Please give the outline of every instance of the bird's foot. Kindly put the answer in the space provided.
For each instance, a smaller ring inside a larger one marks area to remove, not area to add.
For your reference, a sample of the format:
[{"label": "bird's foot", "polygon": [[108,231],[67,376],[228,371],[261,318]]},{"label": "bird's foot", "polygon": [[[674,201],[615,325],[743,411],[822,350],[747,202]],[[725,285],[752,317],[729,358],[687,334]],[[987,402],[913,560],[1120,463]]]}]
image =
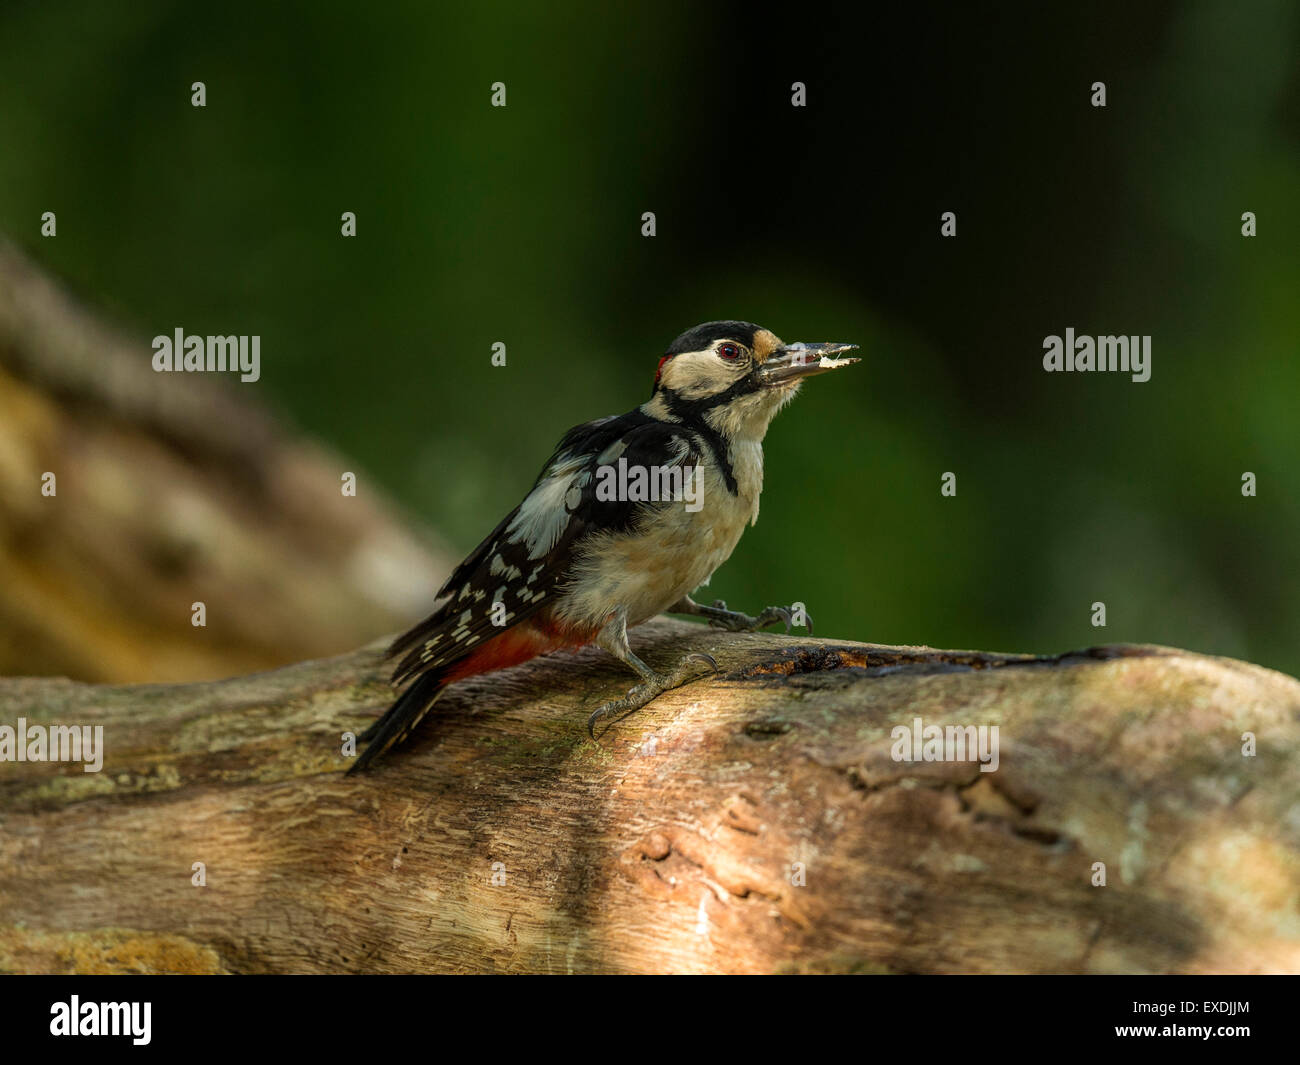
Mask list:
[{"label": "bird's foot", "polygon": [[699,614],[708,619],[711,625],[735,632],[756,632],[778,622],[785,624],[786,633],[790,632],[793,624],[799,624],[806,628],[810,636],[813,632],[813,623],[811,617],[801,607],[768,607],[757,616],[751,616],[740,612],[728,610],[724,601],[716,599],[711,606],[699,606]]},{"label": "bird's foot", "polygon": [[[595,727],[598,722],[606,718],[618,719],[640,709],[664,692],[681,686],[718,669],[716,661],[709,655],[702,653],[692,653],[685,656],[672,671],[663,674],[652,673],[644,680],[630,689],[624,698],[611,701],[603,705],[590,715],[587,724],[588,735],[595,739]],[[697,661],[707,663],[708,671],[702,671],[692,664]]]}]

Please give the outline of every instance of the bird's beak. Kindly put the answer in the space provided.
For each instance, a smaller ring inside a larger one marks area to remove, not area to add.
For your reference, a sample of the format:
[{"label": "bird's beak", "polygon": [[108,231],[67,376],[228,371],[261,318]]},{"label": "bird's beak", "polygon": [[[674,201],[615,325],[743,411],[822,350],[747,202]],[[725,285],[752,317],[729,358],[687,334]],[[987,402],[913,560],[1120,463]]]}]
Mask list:
[{"label": "bird's beak", "polygon": [[756,372],[761,386],[774,387],[787,384],[861,361],[857,358],[836,358],[840,353],[857,349],[857,345],[844,343],[792,343],[777,349],[762,363]]}]

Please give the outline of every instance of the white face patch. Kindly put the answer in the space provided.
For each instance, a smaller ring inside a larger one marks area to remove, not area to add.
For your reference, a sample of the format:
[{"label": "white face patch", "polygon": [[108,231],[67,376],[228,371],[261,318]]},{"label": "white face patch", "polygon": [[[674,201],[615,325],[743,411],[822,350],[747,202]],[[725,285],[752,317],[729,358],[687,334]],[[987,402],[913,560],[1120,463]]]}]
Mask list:
[{"label": "white face patch", "polygon": [[661,386],[675,392],[684,399],[691,400],[713,395],[730,387],[752,368],[752,362],[747,359],[738,360],[734,363],[728,362],[717,355],[716,344],[702,351],[679,354],[668,360],[663,369],[660,380]]},{"label": "white face patch", "polygon": [[664,396],[660,393],[656,392],[654,396],[639,408],[646,415],[659,421],[680,422],[680,418],[672,414],[668,407]]}]

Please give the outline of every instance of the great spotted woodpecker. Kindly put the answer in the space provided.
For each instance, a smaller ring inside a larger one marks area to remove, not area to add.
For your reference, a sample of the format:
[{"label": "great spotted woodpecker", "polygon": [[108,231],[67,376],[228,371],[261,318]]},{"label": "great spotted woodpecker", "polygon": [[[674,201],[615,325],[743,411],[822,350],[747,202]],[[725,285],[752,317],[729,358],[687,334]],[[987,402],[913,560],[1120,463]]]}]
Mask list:
[{"label": "great spotted woodpecker", "polygon": [[588,719],[589,734],[601,718],[629,713],[700,674],[700,664],[717,669],[710,655],[690,654],[665,674],[655,671],[631,651],[626,630],[664,611],[699,616],[732,631],[753,631],[792,617],[789,609],[772,607],[755,616],[727,610],[724,602],[700,605],[689,597],[730,556],[745,527],[757,520],[763,473],[762,440],[775,413],[795,395],[803,379],[860,360],[835,357],[855,344],[785,344],[770,331],[746,321],[702,323],[677,337],[659,363],[650,400],[630,412],[579,425],[566,433],[527,496],[452,573],[437,595],[443,605],[393,643],[388,655],[400,658],[392,678],[395,685],[411,682],[389,710],[359,737],[370,743],[348,772],[361,770],[410,733],[450,683],[513,665],[549,651],[595,643],[633,669],[642,679],[621,698],[603,704]]}]

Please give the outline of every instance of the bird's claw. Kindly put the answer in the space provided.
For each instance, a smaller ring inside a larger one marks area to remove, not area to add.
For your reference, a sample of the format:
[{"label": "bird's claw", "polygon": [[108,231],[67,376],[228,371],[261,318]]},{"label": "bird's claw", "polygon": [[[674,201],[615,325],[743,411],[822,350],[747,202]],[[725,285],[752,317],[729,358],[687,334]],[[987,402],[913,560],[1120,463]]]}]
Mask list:
[{"label": "bird's claw", "polygon": [[716,673],[719,669],[715,659],[711,655],[701,652],[695,652],[687,655],[678,668],[680,669],[684,666],[686,662],[693,660],[699,660],[708,664],[711,671]]},{"label": "bird's claw", "polygon": [[594,741],[595,737],[594,729],[597,721],[609,713],[613,712],[613,708],[612,704],[605,704],[592,713],[589,717],[586,726],[589,737]]},{"label": "bird's claw", "polygon": [[657,674],[630,689],[624,697],[604,704],[590,715],[587,722],[587,730],[590,738],[595,740],[595,726],[602,718],[630,713],[643,707],[664,692],[681,686],[704,675],[699,670],[692,668],[691,663],[697,660],[707,664],[710,673],[719,671],[716,661],[711,655],[701,652],[692,652],[683,657],[672,671],[666,674]]},{"label": "bird's claw", "polygon": [[[725,601],[716,599],[708,609],[709,625],[734,632],[752,632],[761,630],[777,622],[783,623],[787,634],[790,633],[795,617],[794,611],[787,607],[768,607],[755,617],[727,609]],[[812,618],[804,611],[802,624],[811,636],[813,632]]]}]

